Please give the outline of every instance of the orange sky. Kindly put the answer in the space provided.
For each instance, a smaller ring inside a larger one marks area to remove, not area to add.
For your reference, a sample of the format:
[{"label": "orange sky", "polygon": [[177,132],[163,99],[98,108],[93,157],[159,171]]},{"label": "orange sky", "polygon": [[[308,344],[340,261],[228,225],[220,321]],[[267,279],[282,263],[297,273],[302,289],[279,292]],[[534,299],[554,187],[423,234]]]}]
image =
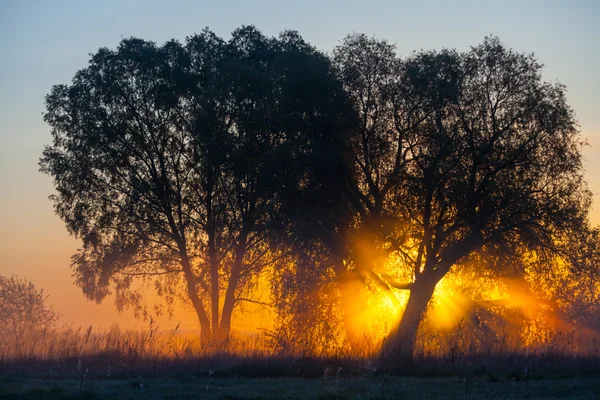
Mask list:
[{"label": "orange sky", "polygon": [[[245,3],[233,8],[211,3],[210,9],[184,2],[167,10],[163,4],[146,1],[126,7],[117,2],[89,3],[82,7],[78,1],[34,2],[25,0],[21,2],[0,2],[0,52],[3,58],[0,64],[0,275],[16,274],[30,280],[49,295],[49,303],[63,315],[62,323],[108,326],[114,322],[130,327],[142,325],[130,312],[118,316],[110,298],[101,306],[88,301],[73,283],[69,263],[79,244],[66,231],[47,198],[53,191],[50,178],[39,173],[37,163],[44,145],[50,142],[48,127],[42,122],[43,98],[53,84],[67,83],[77,70],[86,65],[88,54],[103,46],[115,46],[122,37],[135,36],[162,42],[173,37],[180,39],[208,25],[223,37],[240,25],[254,23],[267,34],[273,35],[284,29],[298,29],[308,41],[327,52],[344,36],[353,31],[376,35],[397,43],[400,54],[421,48],[455,47],[462,50],[481,41],[486,34],[494,33],[509,46],[523,52],[534,52],[545,66],[545,79],[566,83],[569,102],[579,118],[583,135],[591,145],[584,150],[587,179],[595,195],[592,223],[600,223],[600,119],[600,82],[597,76],[597,67],[600,63],[599,27],[600,7],[597,2],[583,0],[559,4],[553,1],[453,2],[422,5],[390,1],[326,3],[310,0],[291,5],[265,2],[263,12],[257,7],[251,8]],[[161,328],[169,328],[181,320],[183,329],[195,329],[197,323],[189,313],[178,311],[173,321],[160,320]]]}]

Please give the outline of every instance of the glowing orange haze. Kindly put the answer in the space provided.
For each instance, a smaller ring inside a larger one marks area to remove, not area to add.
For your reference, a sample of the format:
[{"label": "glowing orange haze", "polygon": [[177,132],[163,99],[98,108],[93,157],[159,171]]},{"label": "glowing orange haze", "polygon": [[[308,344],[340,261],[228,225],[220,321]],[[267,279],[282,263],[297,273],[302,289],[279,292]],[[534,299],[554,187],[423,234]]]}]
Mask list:
[{"label": "glowing orange haze", "polygon": [[[116,312],[112,296],[99,305],[85,299],[80,289],[73,284],[70,267],[70,258],[78,249],[78,241],[68,235],[61,220],[54,215],[51,202],[46,197],[53,192],[50,179],[37,172],[36,160],[32,158],[30,170],[23,171],[23,176],[33,177],[23,181],[18,176],[8,178],[4,184],[20,189],[1,195],[0,200],[0,274],[5,275],[17,274],[30,280],[39,288],[43,288],[55,310],[62,314],[62,323],[86,326],[90,325],[108,327],[115,322],[124,327],[133,328],[144,326],[148,323],[135,319],[131,310],[120,314]],[[363,302],[355,320],[356,328],[378,337],[384,334],[399,317],[398,306],[382,293],[366,294],[366,308]],[[234,328],[250,331],[272,327],[271,315],[255,305],[249,305],[241,324],[239,315],[234,318]],[[157,320],[162,329],[169,329],[180,323],[181,331],[198,330],[198,325],[192,310],[179,307],[170,321],[165,315]],[[436,319],[443,328],[455,323],[461,314],[460,295],[451,302],[446,302],[444,308],[438,308]],[[591,215],[592,224],[600,222],[600,211],[597,206],[600,183],[592,174],[588,174],[591,188],[595,194],[596,206]],[[584,152],[589,164],[594,164],[598,158],[595,153],[599,152],[600,146],[592,142],[593,147],[586,148]],[[438,300],[443,292],[456,290],[443,282],[438,287]],[[151,311],[155,299],[149,290],[147,304]],[[406,301],[406,293],[397,292],[401,304]]]}]

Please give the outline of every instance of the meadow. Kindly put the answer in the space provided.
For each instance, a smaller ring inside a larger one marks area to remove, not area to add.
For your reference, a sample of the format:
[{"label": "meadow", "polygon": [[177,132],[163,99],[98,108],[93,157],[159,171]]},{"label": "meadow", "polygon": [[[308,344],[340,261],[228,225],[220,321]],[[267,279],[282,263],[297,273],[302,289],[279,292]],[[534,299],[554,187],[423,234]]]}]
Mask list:
[{"label": "meadow", "polygon": [[105,379],[93,381],[85,392],[79,393],[79,381],[72,379],[43,379],[19,380],[3,379],[4,394],[0,394],[0,399],[118,399],[218,399],[222,400],[263,399],[320,399],[324,400],[343,399],[527,399],[597,399],[600,392],[600,381],[596,379],[575,378],[547,380],[515,381],[511,379],[492,381],[484,377],[473,377],[467,378],[365,377],[330,379],[274,378],[215,378],[191,376],[173,378],[143,379],[129,380]]},{"label": "meadow", "polygon": [[116,325],[106,330],[74,328],[39,333],[34,337],[12,341],[3,340],[0,350],[0,399],[279,399],[388,399],[403,398],[496,399],[519,398],[548,399],[556,398],[597,399],[600,394],[600,359],[596,337],[585,337],[575,332],[557,333],[552,341],[544,345],[522,346],[511,338],[498,336],[495,340],[475,347],[464,331],[457,330],[444,338],[448,346],[432,348],[426,341],[434,341],[432,336],[422,338],[412,360],[393,363],[371,355],[340,351],[319,354],[308,348],[283,349],[267,335],[233,339],[227,344],[202,344],[196,335],[183,334],[175,330],[165,332],[151,325],[145,331],[122,330]]}]

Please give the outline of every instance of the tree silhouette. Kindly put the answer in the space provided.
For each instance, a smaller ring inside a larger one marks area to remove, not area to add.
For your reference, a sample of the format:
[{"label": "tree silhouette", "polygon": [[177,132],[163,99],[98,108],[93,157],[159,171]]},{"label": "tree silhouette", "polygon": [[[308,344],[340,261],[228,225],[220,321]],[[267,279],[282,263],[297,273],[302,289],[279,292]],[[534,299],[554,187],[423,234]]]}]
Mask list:
[{"label": "tree silhouette", "polygon": [[[579,137],[572,111],[566,103],[563,86],[541,81],[541,66],[532,55],[524,55],[505,48],[496,38],[486,38],[482,44],[465,53],[448,50],[418,53],[399,61],[389,44],[363,35],[350,35],[335,51],[335,59],[362,122],[353,151],[358,184],[347,190],[356,199],[358,224],[354,228],[369,244],[368,258],[357,252],[347,254],[357,270],[367,272],[384,287],[410,290],[410,296],[401,321],[388,339],[385,352],[410,356],[420,321],[437,284],[451,269],[474,253],[500,249],[507,253],[520,244],[532,249],[559,251],[558,243],[585,225],[590,196],[583,181]],[[412,281],[399,283],[377,271],[377,262],[391,253],[399,255],[412,272]]]},{"label": "tree silhouette", "polygon": [[59,316],[52,308],[45,303],[48,296],[44,296],[43,290],[37,290],[33,284],[25,279],[14,276],[8,277],[0,276],[0,320],[3,322],[0,325],[0,335],[6,340],[15,340],[18,342],[24,340],[26,336],[39,332],[43,332],[53,328]]},{"label": "tree silhouette", "polygon": [[56,85],[47,98],[45,120],[53,129],[54,145],[47,147],[41,160],[42,170],[53,176],[58,195],[53,196],[57,214],[65,221],[70,232],[83,241],[83,247],[72,260],[78,283],[90,298],[101,301],[113,286],[117,292],[117,306],[140,305],[141,296],[132,286],[135,277],[154,281],[159,293],[172,302],[179,293],[185,293],[196,311],[203,338],[228,337],[234,308],[248,297],[260,269],[282,256],[281,251],[267,246],[278,241],[271,233],[278,199],[274,194],[272,184],[277,166],[272,163],[303,132],[338,129],[330,109],[344,95],[332,72],[329,60],[303,41],[296,32],[285,32],[277,39],[265,37],[253,27],[241,27],[227,43],[208,30],[187,39],[185,45],[172,41],[160,47],[139,39],[124,39],[116,50],[102,49],[92,57],[89,67],[78,72],[70,86]]},{"label": "tree silhouette", "polygon": [[[289,264],[272,275],[278,304],[292,312],[319,305],[310,286],[337,283],[347,327],[356,304],[356,286],[370,280],[397,302],[393,289],[411,291],[403,317],[386,342],[384,353],[411,355],[420,322],[439,280],[471,258],[486,260],[495,271],[523,270],[523,263],[510,261],[533,251],[549,259],[558,255],[584,270],[594,270],[586,256],[597,253],[597,233],[587,228],[590,194],[583,180],[579,132],[563,86],[542,81],[542,67],[534,57],[509,50],[494,37],[467,51],[420,51],[401,60],[390,43],[358,34],[349,35],[328,59],[291,30],[269,39],[253,27],[241,27],[226,42],[207,29],[181,43],[172,40],[161,46],[138,39],[124,39],[116,50],[100,49],[68,85],[56,85],[46,99],[45,121],[51,126],[54,143],[45,149],[39,165],[54,178],[56,212],[84,245],[72,259],[77,283],[88,297],[100,301],[114,288],[119,309],[129,304],[142,311],[136,279],[152,282],[170,305],[181,293],[194,307],[204,339],[229,336],[233,311],[240,302],[251,299],[253,286],[264,267]],[[389,275],[382,265],[390,257],[399,257],[410,272],[408,282]],[[284,298],[301,299],[307,304],[289,305]],[[573,252],[575,237],[586,243]],[[295,277],[283,276],[292,264]]]}]

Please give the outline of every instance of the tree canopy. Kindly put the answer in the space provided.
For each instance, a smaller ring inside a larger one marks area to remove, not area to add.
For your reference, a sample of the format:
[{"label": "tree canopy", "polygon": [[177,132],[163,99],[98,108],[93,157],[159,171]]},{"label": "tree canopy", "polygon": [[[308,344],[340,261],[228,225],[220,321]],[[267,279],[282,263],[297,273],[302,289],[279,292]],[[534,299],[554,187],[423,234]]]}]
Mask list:
[{"label": "tree canopy", "polygon": [[[369,280],[395,300],[395,289],[408,290],[410,294],[402,319],[388,338],[386,352],[411,353],[422,316],[440,279],[473,259],[486,260],[480,265],[496,274],[525,274],[525,263],[513,261],[533,251],[550,266],[552,257],[559,256],[581,271],[597,271],[588,258],[596,259],[597,233],[589,228],[587,213],[592,199],[583,178],[580,137],[575,117],[566,100],[564,86],[542,80],[542,66],[533,55],[514,52],[492,36],[464,53],[455,50],[423,51],[401,58],[389,42],[352,33],[328,57],[308,44],[294,31],[286,31],[277,38],[267,38],[254,27],[241,27],[226,42],[207,29],[181,43],[172,40],[161,46],[139,39],[124,39],[116,50],[100,49],[68,85],[56,85],[46,99],[45,121],[51,126],[54,142],[44,150],[40,167],[54,178],[56,211],[84,247],[72,258],[76,279],[88,297],[99,301],[115,288],[119,307],[140,304],[141,294],[131,285],[136,278],[151,280],[170,305],[181,294],[195,309],[203,337],[228,337],[235,306],[250,298],[258,276],[269,265],[280,272],[292,265],[294,284],[286,286],[283,272],[270,275],[279,303],[288,310],[296,309],[282,298],[314,297],[308,303],[319,304],[312,286],[332,282],[340,294],[345,323],[352,318],[357,287]],[[407,273],[392,277],[383,266],[391,256],[400,260]]]},{"label": "tree canopy", "polygon": [[[353,150],[357,184],[347,189],[356,199],[359,235],[368,235],[373,239],[369,257],[349,253],[357,268],[371,273],[378,270],[376,252],[395,252],[412,271],[410,282],[400,283],[383,276],[381,285],[410,290],[410,297],[401,322],[389,340],[390,345],[412,347],[419,322],[436,285],[451,269],[474,253],[514,254],[519,246],[542,251],[559,251],[560,244],[587,224],[590,194],[583,180],[580,139],[573,113],[567,104],[563,85],[544,82],[541,77],[541,66],[534,57],[509,50],[496,38],[486,38],[483,43],[463,53],[450,50],[418,52],[401,61],[387,42],[351,34],[333,53],[361,121]],[[495,263],[501,271],[508,266]]]},{"label": "tree canopy", "polygon": [[42,169],[54,177],[58,194],[53,197],[57,212],[72,233],[83,241],[83,248],[72,258],[77,281],[88,297],[99,301],[106,296],[111,285],[117,290],[118,305],[139,304],[141,296],[130,288],[135,277],[153,279],[159,292],[172,302],[182,288],[195,309],[205,337],[229,333],[232,310],[246,298],[259,271],[281,255],[266,244],[275,242],[271,220],[278,205],[272,186],[272,174],[278,166],[274,161],[288,153],[286,148],[308,138],[314,143],[333,140],[343,131],[348,103],[328,59],[306,43],[296,32],[283,32],[279,38],[267,38],[251,26],[237,29],[227,43],[208,30],[188,38],[184,45],[173,40],[161,46],[138,39],[124,39],[116,50],[102,49],[92,56],[89,66],[77,73],[71,85],[56,85],[47,97],[45,120],[53,128],[54,145],[47,147],[41,161]]}]

